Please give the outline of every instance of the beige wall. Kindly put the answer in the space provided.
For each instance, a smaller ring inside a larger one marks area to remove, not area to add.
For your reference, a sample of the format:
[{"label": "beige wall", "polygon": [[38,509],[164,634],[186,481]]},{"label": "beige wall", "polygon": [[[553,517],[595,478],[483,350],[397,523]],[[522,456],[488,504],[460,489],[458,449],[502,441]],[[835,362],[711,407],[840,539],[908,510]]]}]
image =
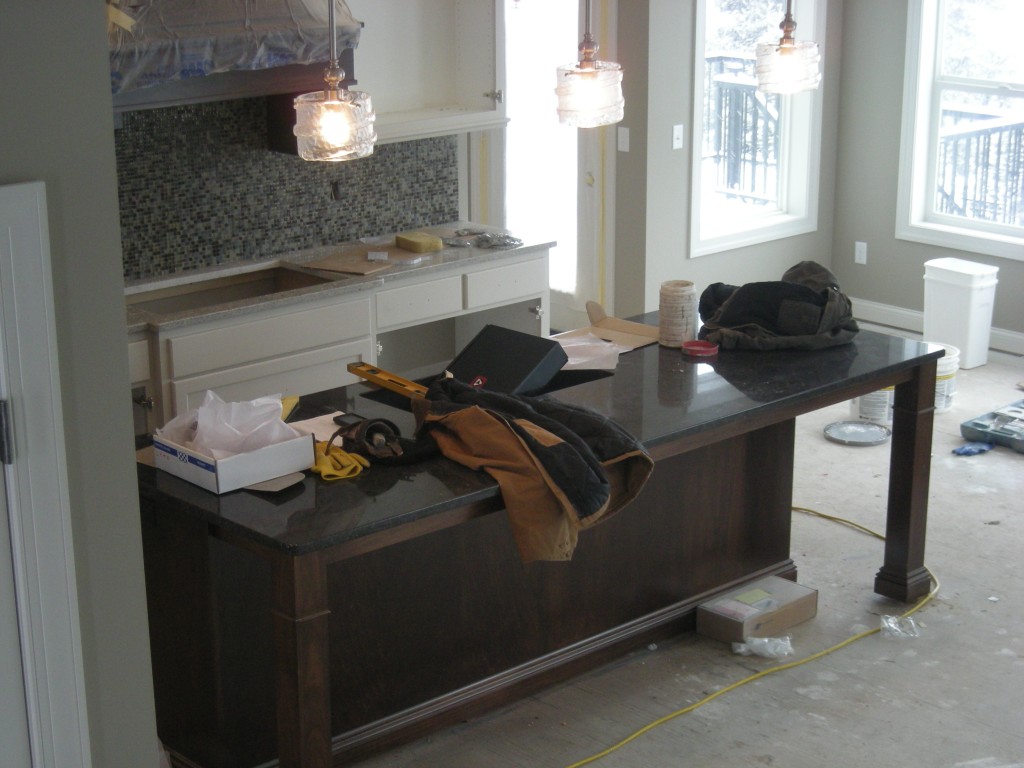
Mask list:
[{"label": "beige wall", "polygon": [[[1024,291],[1024,261],[996,258],[895,239],[897,188],[907,12],[907,0],[858,0],[845,3],[843,22],[843,71],[840,83],[841,101],[833,266],[843,287],[851,296],[917,311],[923,311],[924,262],[937,257],[953,256],[999,267],[993,327],[1024,334],[1024,314],[1019,303]],[[853,259],[854,241],[868,242],[867,265],[856,265]]]},{"label": "beige wall", "polygon": [[70,495],[92,757],[96,768],[144,768],[158,765],[129,399],[111,104],[103,3],[55,0],[45,3],[5,2],[0,30],[0,184],[42,179],[46,185]]}]

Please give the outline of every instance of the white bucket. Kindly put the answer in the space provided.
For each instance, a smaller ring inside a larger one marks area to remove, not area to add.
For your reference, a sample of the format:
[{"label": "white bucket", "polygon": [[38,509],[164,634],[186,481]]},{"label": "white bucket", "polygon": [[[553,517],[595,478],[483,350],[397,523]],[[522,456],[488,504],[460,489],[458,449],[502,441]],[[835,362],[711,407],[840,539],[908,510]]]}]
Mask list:
[{"label": "white bucket", "polygon": [[894,393],[894,388],[891,386],[850,400],[851,408],[851,417],[861,421],[887,425],[892,423],[892,412]]},{"label": "white bucket", "polygon": [[954,346],[929,341],[929,348],[942,347],[945,351],[945,355],[937,361],[935,404],[935,413],[948,412],[952,407],[952,401],[956,391],[956,376],[959,366],[959,349]]}]

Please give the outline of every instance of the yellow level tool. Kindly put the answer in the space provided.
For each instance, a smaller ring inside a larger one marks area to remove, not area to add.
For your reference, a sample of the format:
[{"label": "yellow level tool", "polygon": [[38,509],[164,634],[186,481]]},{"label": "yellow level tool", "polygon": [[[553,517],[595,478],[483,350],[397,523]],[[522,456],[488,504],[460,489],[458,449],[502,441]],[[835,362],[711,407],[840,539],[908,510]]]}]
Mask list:
[{"label": "yellow level tool", "polygon": [[428,390],[424,386],[366,363],[360,362],[348,364],[347,369],[351,373],[381,387],[412,398],[424,398]]}]

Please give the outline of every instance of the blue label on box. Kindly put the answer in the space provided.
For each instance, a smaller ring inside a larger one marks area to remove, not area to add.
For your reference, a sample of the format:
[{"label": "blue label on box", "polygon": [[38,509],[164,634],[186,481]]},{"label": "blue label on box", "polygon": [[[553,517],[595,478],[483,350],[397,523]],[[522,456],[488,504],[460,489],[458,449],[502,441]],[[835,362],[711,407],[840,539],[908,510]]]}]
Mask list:
[{"label": "blue label on box", "polygon": [[155,449],[160,450],[174,457],[183,463],[190,464],[204,470],[212,473],[216,471],[215,465],[198,457],[176,449],[170,446],[154,440],[153,445]]}]

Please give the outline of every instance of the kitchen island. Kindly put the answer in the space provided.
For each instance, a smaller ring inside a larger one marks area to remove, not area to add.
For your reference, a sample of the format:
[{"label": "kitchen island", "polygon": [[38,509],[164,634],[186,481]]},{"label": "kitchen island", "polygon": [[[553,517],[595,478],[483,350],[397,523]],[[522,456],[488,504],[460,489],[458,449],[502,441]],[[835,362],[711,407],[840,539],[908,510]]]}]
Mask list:
[{"label": "kitchen island", "polygon": [[[353,480],[327,483],[313,477],[276,496],[239,490],[219,497],[145,465],[138,467],[159,734],[178,766],[258,766],[277,759],[282,767],[338,765],[511,701],[659,638],[692,629],[696,605],[734,586],[768,574],[796,576],[790,545],[795,417],[893,384],[895,392],[885,553],[874,591],[901,601],[912,601],[930,589],[924,549],[937,348],[863,330],[852,344],[820,351],[723,352],[713,359],[686,359],[679,351],[653,345],[622,354],[614,374],[555,391],[550,396],[604,413],[642,440],[657,465],[639,497],[613,517],[584,532],[571,562],[522,564],[511,537],[499,490],[490,478],[438,457],[404,467],[376,466]],[[355,385],[303,398],[303,407],[329,406],[393,420],[408,434],[412,415],[366,397],[367,385]]]}]

